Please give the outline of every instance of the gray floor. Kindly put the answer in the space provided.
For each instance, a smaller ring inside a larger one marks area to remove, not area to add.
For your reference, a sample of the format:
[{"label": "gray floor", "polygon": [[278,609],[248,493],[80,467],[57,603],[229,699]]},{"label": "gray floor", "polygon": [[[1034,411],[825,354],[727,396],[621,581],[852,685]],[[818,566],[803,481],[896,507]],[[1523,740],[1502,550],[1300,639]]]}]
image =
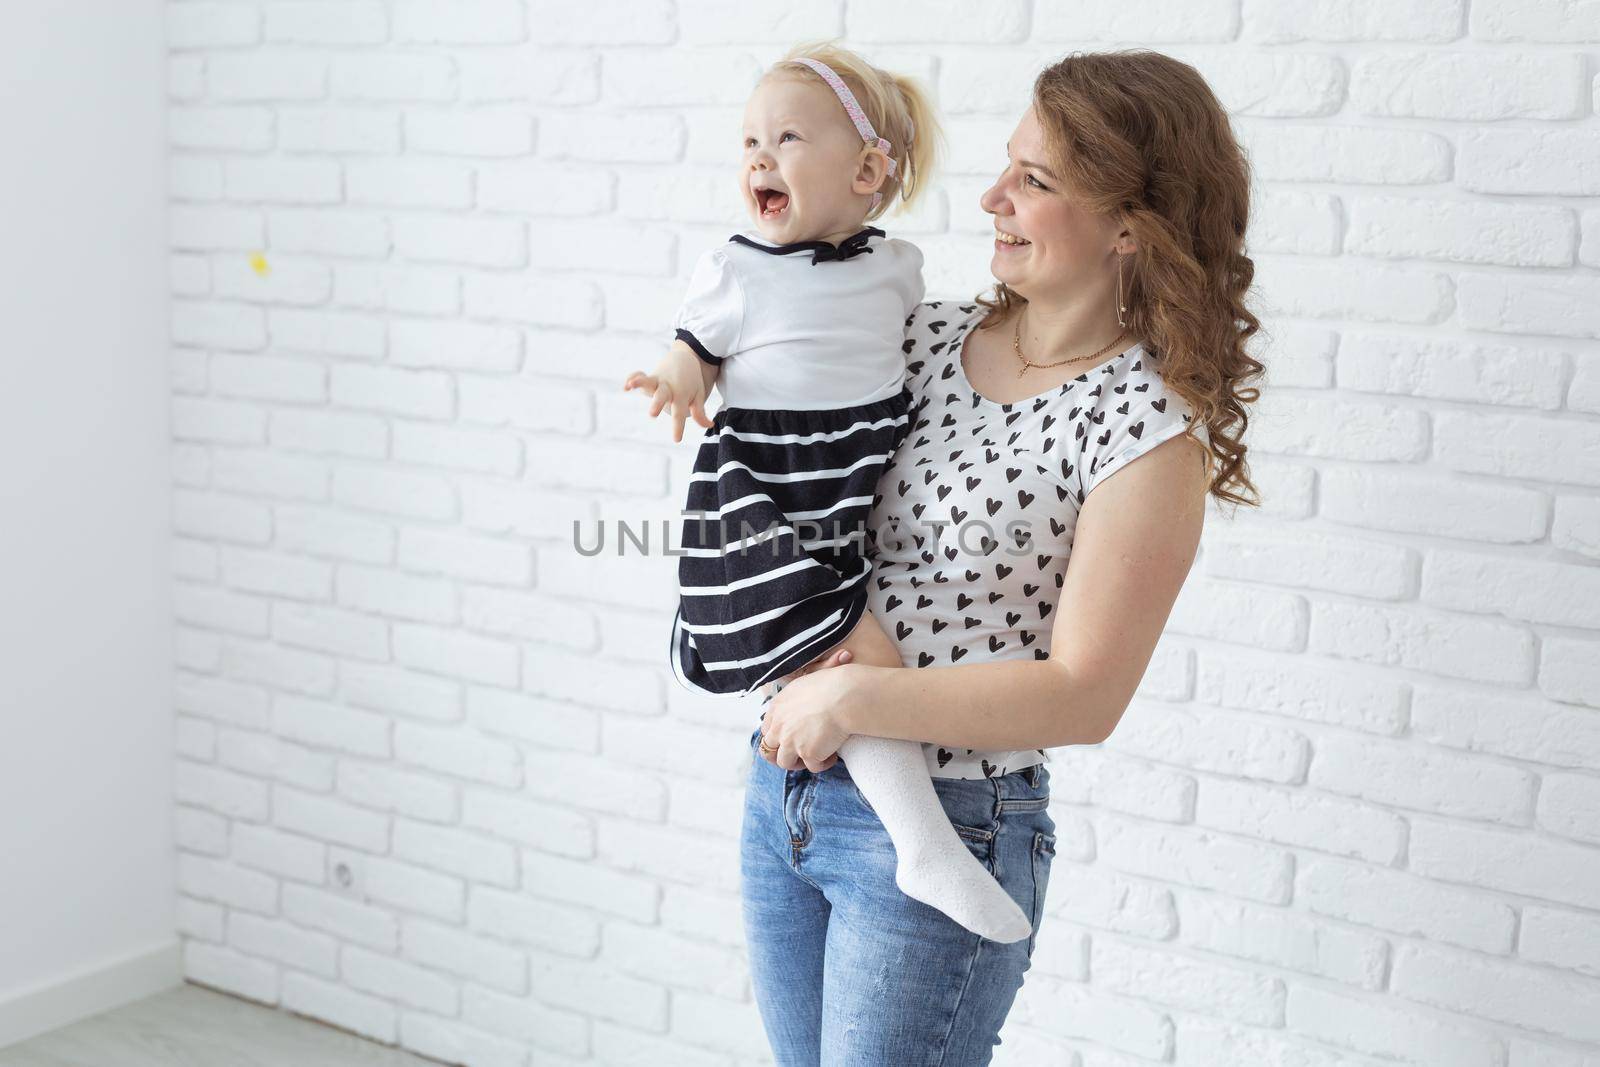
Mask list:
[{"label": "gray floor", "polygon": [[190,984],[171,990],[0,1050],[0,1067],[438,1067],[438,1061],[415,1056],[313,1021]]}]

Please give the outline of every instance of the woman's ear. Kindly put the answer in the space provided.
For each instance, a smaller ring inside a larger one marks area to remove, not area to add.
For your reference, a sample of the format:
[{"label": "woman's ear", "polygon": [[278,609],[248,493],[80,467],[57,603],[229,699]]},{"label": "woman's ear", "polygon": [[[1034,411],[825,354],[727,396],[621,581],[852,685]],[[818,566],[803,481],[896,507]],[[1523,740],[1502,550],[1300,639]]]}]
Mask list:
[{"label": "woman's ear", "polygon": [[1113,251],[1118,254],[1130,254],[1139,251],[1138,243],[1128,230],[1124,229],[1118,235],[1113,246]]},{"label": "woman's ear", "polygon": [[881,149],[871,146],[865,146],[858,162],[858,169],[852,183],[852,191],[858,195],[868,195],[880,191],[888,178],[886,158]]}]

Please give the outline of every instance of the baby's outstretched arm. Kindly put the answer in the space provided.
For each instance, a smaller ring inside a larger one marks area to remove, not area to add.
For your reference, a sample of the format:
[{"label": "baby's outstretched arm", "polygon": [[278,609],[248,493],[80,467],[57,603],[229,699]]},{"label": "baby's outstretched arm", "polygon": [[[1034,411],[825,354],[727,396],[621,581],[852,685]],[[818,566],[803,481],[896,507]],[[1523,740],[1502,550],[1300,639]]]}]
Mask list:
[{"label": "baby's outstretched arm", "polygon": [[712,388],[719,376],[719,367],[697,358],[702,377],[703,393],[705,398],[709,398]]},{"label": "baby's outstretched arm", "polygon": [[716,377],[717,368],[700,359],[684,341],[676,340],[650,376],[635,370],[624,382],[624,391],[640,388],[651,390],[653,403],[647,414],[654,419],[670,403],[674,422],[674,441],[681,441],[685,419],[691,417],[702,426],[709,428],[713,422],[705,415],[704,406]]}]

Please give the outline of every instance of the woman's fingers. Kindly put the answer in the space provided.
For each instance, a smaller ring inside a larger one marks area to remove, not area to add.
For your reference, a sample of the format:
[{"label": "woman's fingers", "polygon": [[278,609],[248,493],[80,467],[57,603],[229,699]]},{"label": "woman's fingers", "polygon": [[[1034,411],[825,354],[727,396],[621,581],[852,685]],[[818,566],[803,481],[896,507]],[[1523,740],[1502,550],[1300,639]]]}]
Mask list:
[{"label": "woman's fingers", "polygon": [[808,674],[816,670],[837,666],[850,661],[851,653],[847,650],[841,649],[824,658],[817,660],[803,668],[799,673]]},{"label": "woman's fingers", "polygon": [[798,767],[786,767],[783,761],[786,753],[797,765],[804,765],[800,761],[797,753],[791,745],[781,740],[776,740],[769,735],[763,734],[764,749],[763,754],[768,760],[781,769],[798,769]]},{"label": "woman's fingers", "polygon": [[[783,743],[774,744],[763,732],[760,742],[760,756],[781,769],[799,769],[797,768],[785,768],[781,761]],[[790,754],[800,766],[804,766],[813,773],[822,773],[839,761],[838,753],[831,754],[828,758],[813,766],[795,751],[791,750]]]},{"label": "woman's fingers", "polygon": [[[852,655],[848,649],[839,649],[828,656],[814,661],[776,680],[783,685],[787,685],[799,678],[819,669],[840,665],[851,661]],[[762,687],[761,692],[765,694],[773,683],[768,683],[768,686]]]},{"label": "woman's fingers", "polygon": [[776,766],[783,768],[780,758],[782,754],[782,744],[774,739],[769,735],[764,735],[763,740],[764,749],[762,754]]}]

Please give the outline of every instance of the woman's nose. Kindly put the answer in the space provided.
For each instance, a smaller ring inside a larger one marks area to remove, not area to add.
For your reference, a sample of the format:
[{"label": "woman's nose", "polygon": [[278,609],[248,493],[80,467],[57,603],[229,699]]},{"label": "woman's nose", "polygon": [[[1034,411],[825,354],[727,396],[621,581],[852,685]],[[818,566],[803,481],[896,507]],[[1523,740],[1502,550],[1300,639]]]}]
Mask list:
[{"label": "woman's nose", "polygon": [[980,208],[986,212],[994,214],[1000,214],[1005,200],[998,183],[987,189],[980,197]]}]

